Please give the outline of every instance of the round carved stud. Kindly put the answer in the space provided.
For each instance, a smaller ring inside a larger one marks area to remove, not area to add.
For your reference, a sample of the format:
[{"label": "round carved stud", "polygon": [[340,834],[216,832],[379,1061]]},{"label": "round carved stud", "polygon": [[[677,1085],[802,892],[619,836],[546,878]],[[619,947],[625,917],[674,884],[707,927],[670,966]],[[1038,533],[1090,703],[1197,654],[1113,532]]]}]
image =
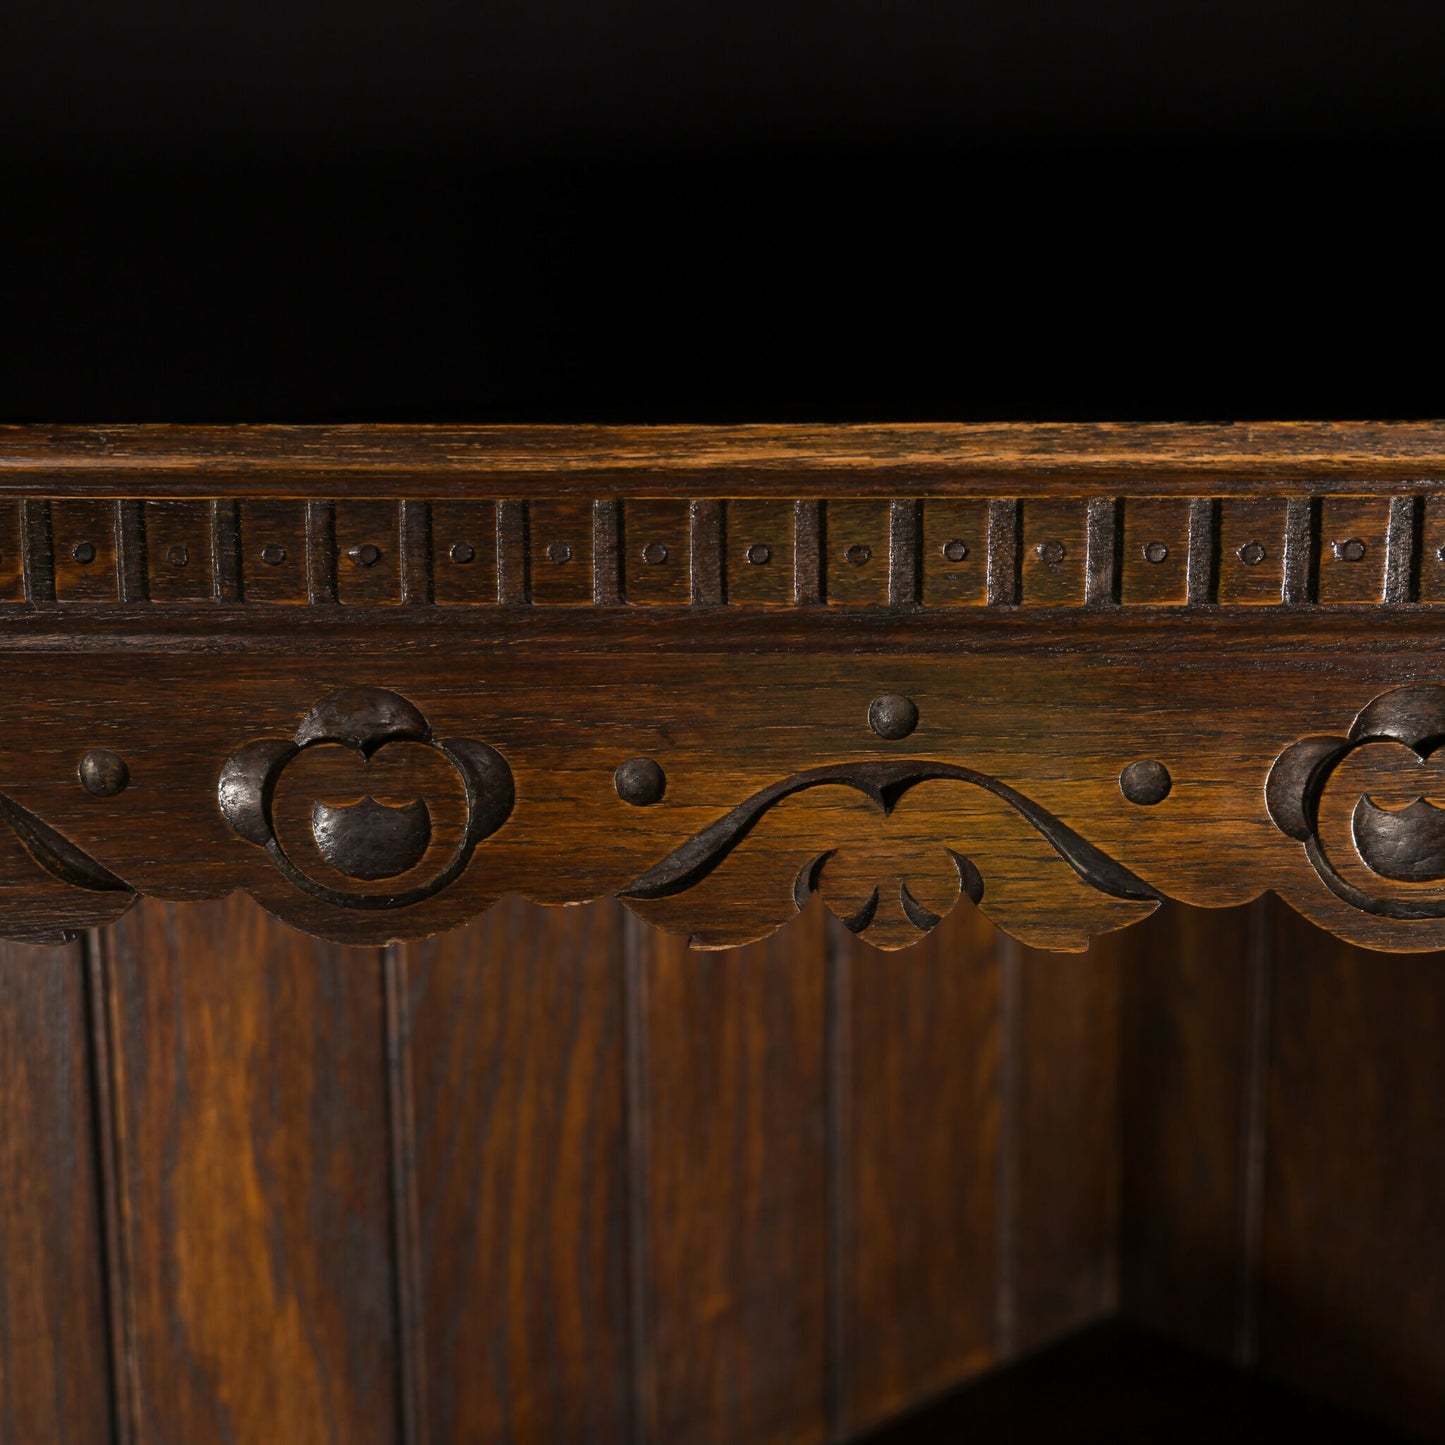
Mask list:
[{"label": "round carved stud", "polygon": [[747,554],[747,559],[750,564],[759,566],[767,564],[771,559],[771,549],[763,544],[755,544],[749,547]]},{"label": "round carved stud", "polygon": [[1143,554],[1148,563],[1159,564],[1166,560],[1169,549],[1165,544],[1159,541],[1151,541],[1143,548]]},{"label": "round carved stud", "polygon": [[664,770],[655,760],[645,757],[638,757],[627,761],[618,766],[614,774],[614,783],[618,796],[624,801],[635,806],[646,806],[656,803],[663,797],[666,787],[666,776]]},{"label": "round carved stud", "polygon": [[453,544],[449,551],[449,556],[452,562],[459,565],[471,564],[475,557],[475,549],[469,544],[465,542],[458,542]]},{"label": "round carved stud", "polygon": [[968,547],[963,540],[955,538],[944,543],[941,550],[944,557],[948,562],[959,563],[966,559],[968,555]]},{"label": "round carved stud", "polygon": [[546,555],[554,564],[561,565],[565,564],[572,559],[573,553],[569,544],[564,541],[554,541],[547,546]]},{"label": "round carved stud", "polygon": [[854,544],[847,549],[844,555],[847,561],[854,566],[863,566],[871,559],[872,553],[870,548],[863,544]]},{"label": "round carved stud", "polygon": [[83,541],[74,545],[71,550],[72,557],[84,566],[94,561],[96,554],[96,547],[87,541]]},{"label": "round carved stud", "polygon": [[364,544],[349,548],[347,554],[349,558],[355,565],[366,568],[374,566],[381,558],[381,551],[374,544]]},{"label": "round carved stud", "polygon": [[868,721],[873,732],[880,737],[889,740],[900,740],[910,735],[915,729],[919,720],[918,708],[911,698],[898,694],[885,694],[874,699],[868,708]]},{"label": "round carved stud", "polygon": [[108,749],[93,749],[85,754],[78,767],[78,775],[82,785],[90,794],[99,797],[114,797],[125,789],[129,780],[128,766],[122,757]]},{"label": "round carved stud", "polygon": [[1352,538],[1342,541],[1336,541],[1333,545],[1333,551],[1336,558],[1348,562],[1356,562],[1362,560],[1366,552],[1366,544],[1358,538]]},{"label": "round carved stud", "polygon": [[644,547],[641,554],[643,561],[651,565],[661,565],[667,562],[669,555],[669,550],[666,545],[660,542],[651,542]]},{"label": "round carved stud", "polygon": [[271,566],[278,566],[285,562],[287,556],[286,549],[280,545],[272,544],[263,548],[261,554],[262,561]]},{"label": "round carved stud", "polygon": [[1256,541],[1252,541],[1241,546],[1237,554],[1242,562],[1250,566],[1258,565],[1264,560],[1267,554],[1264,546]]},{"label": "round carved stud", "polygon": [[172,545],[166,549],[164,556],[166,562],[170,565],[178,568],[185,567],[188,563],[189,557],[187,547],[180,545]]},{"label": "round carved stud", "polygon": [[1065,558],[1066,550],[1063,544],[1055,539],[1048,539],[1038,544],[1036,552],[1041,561],[1050,566],[1059,565]]},{"label": "round carved stud", "polygon": [[1132,762],[1122,770],[1119,779],[1120,790],[1125,798],[1132,803],[1142,806],[1152,806],[1164,800],[1172,789],[1172,778],[1167,768],[1157,760],[1146,759]]}]

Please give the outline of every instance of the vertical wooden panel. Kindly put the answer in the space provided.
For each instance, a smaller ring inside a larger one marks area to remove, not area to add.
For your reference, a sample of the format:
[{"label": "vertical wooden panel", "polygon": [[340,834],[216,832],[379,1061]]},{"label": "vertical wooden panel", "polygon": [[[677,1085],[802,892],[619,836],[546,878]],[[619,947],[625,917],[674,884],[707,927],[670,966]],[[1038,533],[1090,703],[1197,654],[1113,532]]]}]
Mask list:
[{"label": "vertical wooden panel", "polygon": [[996,930],[965,898],[919,946],[899,955],[882,955],[832,924],[838,974],[840,1070],[840,1423],[843,1433],[857,1431],[984,1368],[994,1357],[999,1182],[1000,1028]]},{"label": "vertical wooden panel", "polygon": [[631,1438],[621,906],[613,903],[547,911],[510,898],[466,929],[403,950],[408,985],[421,1285],[419,1304],[427,1416],[437,1441],[612,1442]]},{"label": "vertical wooden panel", "polygon": [[1264,1202],[1260,1344],[1262,1366],[1312,1391],[1362,1407],[1433,1440],[1445,1438],[1445,1035],[1445,954],[1384,956],[1349,947],[1281,908],[1278,922]]},{"label": "vertical wooden panel", "polygon": [[138,1440],[158,1442],[302,1440],[393,1441],[398,1424],[382,979],[378,952],[315,943],[279,924],[240,895],[225,902],[180,907],[144,901],[105,938],[109,967],[132,1385]]},{"label": "vertical wooden panel", "polygon": [[0,1440],[7,1442],[75,1442],[86,1445],[109,1438],[109,1407],[101,1239],[82,968],[78,946],[47,948],[0,943]]},{"label": "vertical wooden panel", "polygon": [[807,1445],[825,1438],[827,1199],[825,1028],[825,933],[817,902],[779,934],[759,945],[723,952],[690,952],[682,941],[635,924],[637,1016],[643,1028],[641,1109],[644,1210],[650,1247],[646,1275],[646,1344],[652,1392],[648,1405],[648,1438],[661,1445],[745,1441],[753,1445]]},{"label": "vertical wooden panel", "polygon": [[1123,1052],[1121,1296],[1122,1312],[1223,1355],[1235,1348],[1243,1262],[1244,1138],[1248,1113],[1253,960],[1249,908],[1205,912],[1166,903],[1154,917],[1118,937],[1123,963]]},{"label": "vertical wooden panel", "polygon": [[1021,1353],[1113,1311],[1117,1287],[1120,956],[1114,936],[1104,936],[1084,955],[1050,953],[1017,947],[1016,1061],[1011,1071],[1015,1083],[1012,1248],[1013,1348]]}]

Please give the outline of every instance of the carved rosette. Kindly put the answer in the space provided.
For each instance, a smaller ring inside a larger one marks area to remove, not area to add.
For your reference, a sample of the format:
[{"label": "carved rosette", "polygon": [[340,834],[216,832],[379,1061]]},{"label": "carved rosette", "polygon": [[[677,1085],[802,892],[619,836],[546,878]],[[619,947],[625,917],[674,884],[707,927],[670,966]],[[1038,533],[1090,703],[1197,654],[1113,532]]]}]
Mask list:
[{"label": "carved rosette", "polygon": [[363,913],[387,913],[417,907],[454,884],[469,866],[476,846],[499,828],[513,809],[514,793],[511,769],[497,750],[468,738],[437,741],[427,720],[407,699],[384,689],[357,687],[336,691],[309,710],[290,739],[255,741],[232,756],[222,769],[216,793],[225,822],[241,837],[265,851],[280,876],[302,894],[338,909]]},{"label": "carved rosette", "polygon": [[1358,714],[1346,736],[1311,736],[1289,746],[1274,763],[1266,786],[1271,817],[1283,833],[1302,842],[1312,867],[1336,898],[1365,913],[1402,921],[1445,920],[1445,721],[1445,685],[1411,684],[1379,695]]}]

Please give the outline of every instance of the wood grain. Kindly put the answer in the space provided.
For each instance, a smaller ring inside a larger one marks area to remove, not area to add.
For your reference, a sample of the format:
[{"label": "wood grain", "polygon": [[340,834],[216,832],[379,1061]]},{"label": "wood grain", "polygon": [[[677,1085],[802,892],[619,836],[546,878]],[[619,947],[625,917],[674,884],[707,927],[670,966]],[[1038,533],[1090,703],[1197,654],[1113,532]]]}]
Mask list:
[{"label": "wood grain", "polygon": [[1276,980],[1269,1079],[1260,1329],[1261,1365],[1314,1392],[1363,1408],[1427,1439],[1445,1439],[1445,1149],[1445,996],[1440,987],[1441,956],[1377,957],[1339,943],[1281,909],[1276,933]]},{"label": "wood grain", "polygon": [[136,1441],[183,1442],[293,1440],[398,1441],[396,1309],[389,1194],[382,981],[379,954],[312,943],[237,899],[186,910],[150,902],[138,908],[106,939],[122,1188],[129,1367]]},{"label": "wood grain", "polygon": [[916,424],[863,426],[606,427],[236,426],[0,427],[0,491],[78,482],[100,495],[135,495],[136,478],[144,477],[145,495],[162,496],[186,486],[197,474],[226,478],[235,495],[308,495],[320,484],[346,479],[349,495],[465,495],[478,475],[503,476],[510,497],[553,496],[644,479],[664,495],[671,475],[727,481],[730,496],[817,495],[836,489],[838,475],[886,477],[889,490],[905,475],[914,494],[962,486],[986,497],[1002,478],[1026,474],[1044,492],[1128,476],[1147,476],[1157,495],[1177,493],[1206,476],[1217,493],[1250,493],[1261,479],[1290,481],[1308,476],[1327,490],[1347,490],[1350,478],[1409,479],[1445,475],[1445,424],[1441,423],[1250,422],[1229,424]]},{"label": "wood grain", "polygon": [[1252,970],[1250,909],[1203,911],[1170,907],[1118,940],[1123,972],[1121,1127],[1122,1180],[1121,1305],[1124,1313],[1223,1356],[1235,1352],[1240,1325],[1241,1273],[1244,1269],[1245,1147],[1250,1067]]},{"label": "wood grain", "polygon": [[839,1428],[845,1437],[986,1368],[997,1355],[1000,1150],[1011,1147],[1000,1131],[1002,1037],[997,931],[966,901],[906,959],[881,958],[836,924],[831,925],[839,1003],[841,1169]]},{"label": "wood grain", "polygon": [[621,907],[612,903],[548,912],[510,899],[482,920],[450,936],[404,949],[416,1133],[414,1158],[421,1270],[419,1308],[429,1438],[439,1441],[620,1442],[631,1440],[633,1412],[624,1069]]},{"label": "wood grain", "polygon": [[1012,1172],[1011,1270],[1012,1352],[1026,1352],[1112,1312],[1116,1304],[1119,1225],[1120,965],[1115,935],[1105,935],[1083,957],[1025,949],[1000,938],[1000,954],[1011,951],[1017,993],[1009,1075],[1014,1089],[1012,1158],[1003,1162]]},{"label": "wood grain", "polygon": [[85,1445],[107,1439],[110,1427],[110,1393],[95,1123],[89,1070],[83,965],[79,946],[40,949],[0,944],[0,1440],[17,1445]]},{"label": "wood grain", "polygon": [[700,955],[653,930],[633,927],[640,1076],[641,1178],[647,1246],[645,1281],[645,1439],[669,1445],[709,1445],[744,1440],[763,1445],[807,1445],[826,1436],[827,1298],[827,1201],[824,916],[816,903],[776,938],[750,948]]}]

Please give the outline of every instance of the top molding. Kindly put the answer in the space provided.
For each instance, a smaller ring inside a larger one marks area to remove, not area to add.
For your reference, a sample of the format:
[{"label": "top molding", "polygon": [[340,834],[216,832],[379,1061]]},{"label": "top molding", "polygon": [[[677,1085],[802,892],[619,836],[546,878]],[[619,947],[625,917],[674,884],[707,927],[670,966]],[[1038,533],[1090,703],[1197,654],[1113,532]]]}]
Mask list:
[{"label": "top molding", "polygon": [[1032,494],[1047,495],[1108,483],[1158,494],[1191,493],[1207,478],[1211,495],[1256,491],[1259,482],[1304,483],[1320,494],[1406,480],[1432,490],[1445,487],[1445,421],[1402,423],[1065,424],[668,427],[550,426],[131,426],[0,426],[0,491],[19,495],[43,487],[72,487],[88,495],[126,497],[213,495],[220,482],[232,496],[313,496],[329,482],[344,483],[352,496],[526,498],[624,489],[631,495],[688,495],[712,485],[740,497],[825,496],[845,482],[851,494],[894,494],[903,486],[909,495],[981,495],[1026,478]]}]

